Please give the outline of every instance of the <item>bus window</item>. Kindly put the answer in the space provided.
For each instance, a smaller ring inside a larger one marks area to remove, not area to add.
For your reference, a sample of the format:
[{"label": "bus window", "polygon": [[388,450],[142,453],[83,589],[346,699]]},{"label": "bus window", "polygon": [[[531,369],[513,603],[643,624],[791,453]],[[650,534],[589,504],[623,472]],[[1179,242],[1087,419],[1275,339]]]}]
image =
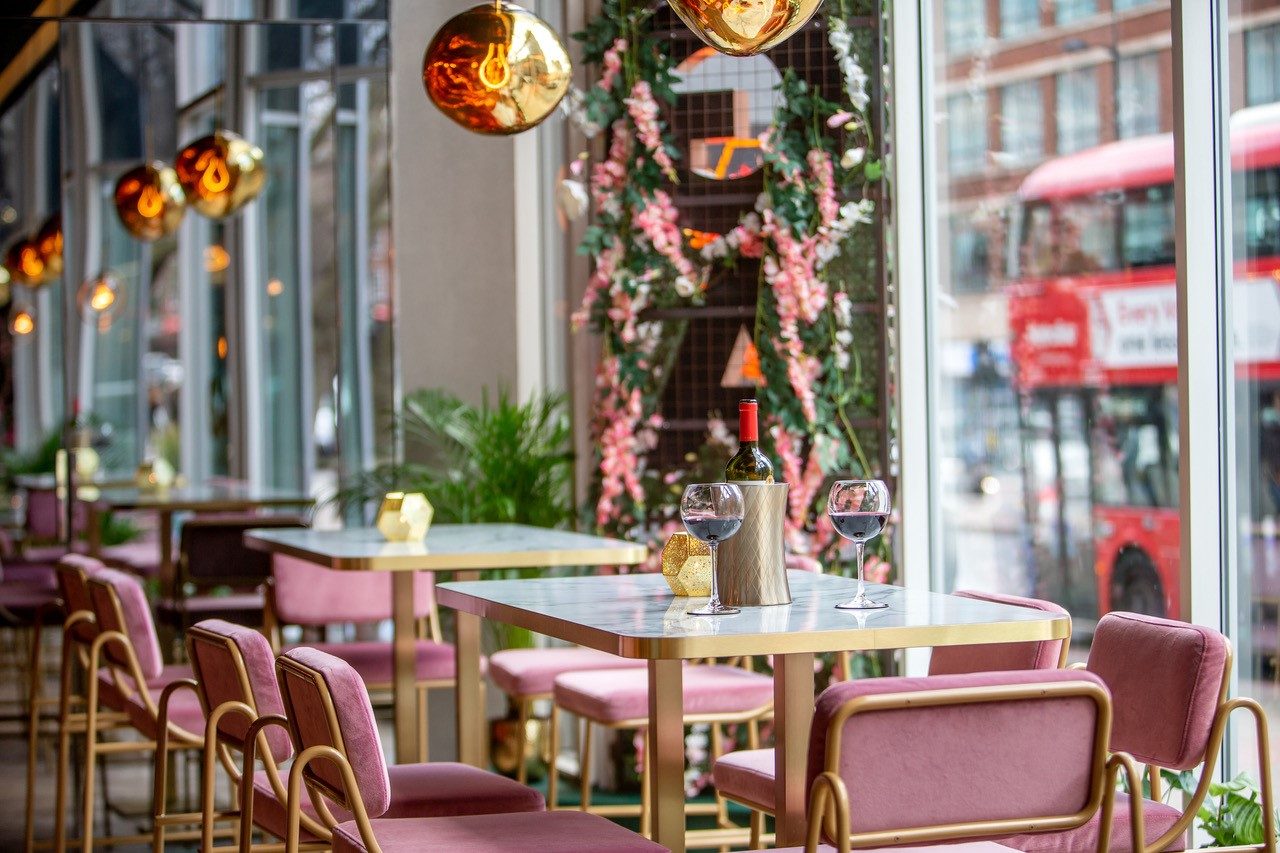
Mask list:
[{"label": "bus window", "polygon": [[1144,388],[1112,389],[1097,393],[1092,433],[1094,468],[1094,490],[1098,505],[1156,508],[1177,508],[1178,502],[1176,392],[1169,385]]},{"label": "bus window", "polygon": [[1023,217],[1024,228],[1020,261],[1023,277],[1065,276],[1115,270],[1119,261],[1117,242],[1117,210],[1122,207],[1112,193],[1101,193],[1090,197],[1064,200],[1050,205],[1044,202],[1029,204]]},{"label": "bus window", "polygon": [[1125,266],[1129,268],[1167,265],[1172,266],[1175,262],[1173,186],[1170,184],[1134,190],[1126,195],[1123,208],[1123,253]]},{"label": "bus window", "polygon": [[1234,247],[1237,260],[1280,256],[1280,169],[1272,168],[1242,173],[1236,173],[1233,177],[1233,199],[1235,210],[1235,232]]}]

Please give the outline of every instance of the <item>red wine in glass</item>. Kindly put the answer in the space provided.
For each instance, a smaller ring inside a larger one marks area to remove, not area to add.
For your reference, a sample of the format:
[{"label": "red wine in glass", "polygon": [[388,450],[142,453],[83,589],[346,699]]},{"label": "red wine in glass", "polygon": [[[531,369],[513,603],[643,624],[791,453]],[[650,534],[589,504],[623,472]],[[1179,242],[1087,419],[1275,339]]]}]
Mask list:
[{"label": "red wine in glass", "polygon": [[865,543],[879,535],[885,526],[891,509],[890,495],[886,484],[879,480],[842,480],[834,483],[829,494],[827,510],[832,524],[840,535],[854,542],[858,585],[854,599],[836,605],[838,609],[859,610],[883,609],[888,605],[874,600],[867,595],[864,577],[864,557]]},{"label": "red wine in glass", "polygon": [[865,542],[878,536],[882,531],[888,519],[888,513],[874,512],[851,512],[847,513],[832,513],[830,517],[834,527],[841,536],[856,542]]},{"label": "red wine in glass", "polygon": [[742,518],[692,515],[683,519],[688,532],[697,539],[708,544],[712,542],[718,543],[734,535],[742,525]]},{"label": "red wine in glass", "polygon": [[689,615],[708,616],[731,615],[740,612],[738,608],[722,604],[719,597],[717,555],[718,544],[738,532],[744,518],[744,498],[738,486],[729,483],[692,484],[686,488],[681,503],[681,516],[689,534],[708,545],[711,558],[711,596],[706,606],[690,611]]}]

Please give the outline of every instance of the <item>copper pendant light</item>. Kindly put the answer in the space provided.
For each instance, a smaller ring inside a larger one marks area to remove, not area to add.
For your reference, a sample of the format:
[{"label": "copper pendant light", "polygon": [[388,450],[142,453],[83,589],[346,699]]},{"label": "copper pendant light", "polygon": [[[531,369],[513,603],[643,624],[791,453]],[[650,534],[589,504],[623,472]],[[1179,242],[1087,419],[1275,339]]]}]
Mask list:
[{"label": "copper pendant light", "polygon": [[47,282],[45,264],[36,241],[28,236],[19,240],[10,247],[5,256],[5,266],[9,271],[13,281],[35,289]]},{"label": "copper pendant light", "polygon": [[691,30],[705,43],[725,54],[736,56],[747,56],[770,49],[790,37],[810,20],[822,4],[822,0],[668,0],[669,5]]},{"label": "copper pendant light", "polygon": [[532,128],[553,112],[568,90],[572,74],[571,62],[561,39],[547,23],[521,7],[497,0],[465,11],[446,22],[431,40],[423,59],[423,80],[428,96],[443,113],[464,128],[481,134],[510,135]]},{"label": "copper pendant light", "polygon": [[64,240],[60,213],[55,213],[47,219],[36,234],[34,241],[44,266],[44,278],[49,280],[60,276],[63,270],[63,250]]},{"label": "copper pendant light", "polygon": [[113,272],[103,272],[96,277],[83,283],[77,294],[77,304],[82,318],[100,318],[109,316],[119,309],[123,301],[123,290],[119,279]]},{"label": "copper pendant light", "polygon": [[219,130],[187,145],[176,155],[175,168],[189,204],[200,214],[215,219],[221,219],[235,212],[258,195],[265,185],[266,173],[263,163],[264,154],[260,148],[228,130]]},{"label": "copper pendant light", "polygon": [[9,329],[12,335],[19,337],[29,335],[35,331],[35,318],[34,313],[30,307],[25,305],[15,304],[10,311]]},{"label": "copper pendant light", "polygon": [[159,161],[151,161],[134,168],[122,175],[115,186],[114,201],[121,222],[132,235],[146,242],[152,242],[176,230],[185,213],[186,199],[174,169]]}]

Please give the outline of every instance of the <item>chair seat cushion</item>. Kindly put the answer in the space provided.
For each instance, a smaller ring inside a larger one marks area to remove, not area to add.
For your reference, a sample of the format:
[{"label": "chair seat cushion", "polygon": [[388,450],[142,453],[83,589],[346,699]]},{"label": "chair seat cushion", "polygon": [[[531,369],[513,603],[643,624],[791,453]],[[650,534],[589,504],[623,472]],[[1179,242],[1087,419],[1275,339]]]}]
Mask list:
[{"label": "chair seat cushion", "polygon": [[57,591],[57,582],[56,569],[54,563],[38,563],[4,560],[0,565],[0,578],[3,582],[0,586],[0,590],[10,587],[36,588],[51,591]]},{"label": "chair seat cushion", "polygon": [[[112,710],[122,712],[126,710],[124,695],[114,682],[109,669],[103,667],[99,672],[99,700],[102,705]],[[165,685],[176,680],[193,678],[192,668],[187,664],[165,665],[159,676],[149,681],[148,685],[157,697]]]},{"label": "chair seat cushion", "polygon": [[[663,853],[666,849],[600,816],[576,811],[458,816],[414,819],[376,819],[371,822],[374,835],[383,851],[448,851],[452,853],[492,853],[499,850],[509,850],[521,853]],[[350,820],[335,827],[333,837],[333,853],[367,853],[355,822]]]},{"label": "chair seat cushion", "polygon": [[[171,729],[175,727],[194,741],[203,741],[204,713],[203,708],[195,691],[185,688],[176,690],[170,700],[168,717]],[[124,710],[132,725],[147,738],[154,739],[158,736],[159,730],[156,721],[140,697],[135,694],[126,698]],[[154,703],[158,710],[160,695],[165,685],[153,683],[148,686]]]},{"label": "chair seat cushion", "polygon": [[260,590],[236,592],[224,595],[204,594],[193,595],[180,599],[164,598],[157,607],[163,613],[186,613],[202,619],[212,614],[253,612],[262,613],[264,606],[264,595]]},{"label": "chair seat cushion", "polygon": [[[998,853],[998,851],[1014,851],[1018,849],[993,842],[982,841],[945,844],[903,847],[859,848],[862,853],[900,853],[904,851],[935,851],[939,853]],[[788,848],[775,848],[773,853],[803,853],[805,847],[790,847]],[[836,853],[836,848],[832,846],[823,844],[817,848],[820,853]]]},{"label": "chair seat cushion", "polygon": [[[1071,853],[1096,850],[1100,823],[1100,812],[1078,829],[1061,832],[1030,834],[1000,839],[1001,842],[1025,853]],[[1144,801],[1145,839],[1148,846],[1170,829],[1182,814],[1179,810],[1169,805],[1148,800]],[[1132,853],[1131,825],[1128,795],[1117,793],[1116,798],[1109,851],[1113,853]],[[1162,849],[1166,851],[1181,851],[1185,849],[1185,834]]]},{"label": "chair seat cushion", "polygon": [[[5,581],[0,587],[0,607],[17,615],[25,620],[40,608],[57,606],[60,600],[56,588],[52,589],[38,583],[16,582]],[[50,619],[51,624],[57,620]]]},{"label": "chair seat cushion", "polygon": [[[378,641],[355,641],[351,642],[307,644],[307,648],[313,648],[339,658],[347,663],[357,671],[368,688],[377,689],[390,687],[393,682],[393,647],[391,643]],[[426,640],[418,640],[416,644],[416,680],[421,681],[448,681],[453,679],[455,674],[455,650],[453,645]]]},{"label": "chair seat cushion", "polygon": [[101,547],[100,558],[108,565],[125,570],[144,577],[158,577],[161,561],[159,540],[151,539],[144,539],[123,544]]},{"label": "chair seat cushion", "polygon": [[771,814],[775,811],[775,750],[771,749],[740,750],[729,753],[717,760],[713,768],[713,781],[717,792],[732,800]]},{"label": "chair seat cushion", "polygon": [[[602,723],[615,723],[646,718],[648,714],[648,669],[617,670],[567,673],[556,678],[554,685],[554,699],[559,706],[577,715]],[[727,665],[689,665],[683,669],[683,706],[685,715],[734,714],[766,709],[773,699],[773,681],[769,676]]]},{"label": "chair seat cushion", "polygon": [[538,696],[551,694],[555,677],[567,672],[617,669],[646,668],[646,660],[626,658],[584,647],[552,647],[511,649],[496,652],[490,658],[490,674],[497,687],[511,696]]},{"label": "chair seat cushion", "polygon": [[[545,801],[540,793],[511,779],[464,764],[448,762],[388,766],[391,795],[389,810],[381,817],[385,819],[419,818],[499,813],[540,812],[545,810]],[[282,839],[285,835],[287,814],[283,805],[277,798],[265,771],[259,771],[254,777],[254,824]],[[351,814],[330,802],[330,809],[340,822],[351,819]],[[304,813],[315,819],[316,813],[309,796],[303,796],[302,805]]]}]

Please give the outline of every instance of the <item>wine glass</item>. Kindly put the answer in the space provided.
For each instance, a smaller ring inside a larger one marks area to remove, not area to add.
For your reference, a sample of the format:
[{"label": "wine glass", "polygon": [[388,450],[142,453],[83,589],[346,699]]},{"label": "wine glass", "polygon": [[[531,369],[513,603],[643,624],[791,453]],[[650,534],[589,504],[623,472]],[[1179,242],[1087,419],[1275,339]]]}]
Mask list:
[{"label": "wine glass", "polygon": [[740,612],[739,608],[726,606],[720,602],[718,586],[717,553],[718,543],[736,534],[742,524],[744,513],[744,498],[738,486],[728,483],[708,483],[688,485],[683,495],[680,508],[682,519],[690,535],[709,545],[711,560],[711,597],[704,607],[689,611],[689,615],[702,616],[732,615]]},{"label": "wine glass", "polygon": [[872,600],[866,594],[864,575],[864,553],[865,543],[879,535],[886,524],[891,507],[889,489],[882,480],[842,480],[834,483],[830,491],[827,510],[834,527],[840,535],[854,542],[858,584],[854,598],[835,606],[840,609],[865,610],[886,608],[887,604]]}]

